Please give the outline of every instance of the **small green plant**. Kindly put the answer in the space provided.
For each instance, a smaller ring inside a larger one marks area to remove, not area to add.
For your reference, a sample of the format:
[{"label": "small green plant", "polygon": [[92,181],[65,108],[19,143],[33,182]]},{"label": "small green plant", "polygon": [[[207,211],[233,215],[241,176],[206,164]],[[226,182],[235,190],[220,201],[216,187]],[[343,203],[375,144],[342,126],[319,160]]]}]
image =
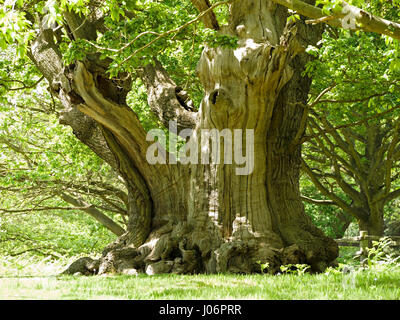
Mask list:
[{"label": "small green plant", "polygon": [[389,237],[385,237],[377,241],[373,241],[373,247],[367,249],[368,254],[366,259],[364,261],[368,268],[372,269],[387,270],[391,270],[395,269],[400,268],[400,256],[394,252],[391,248],[392,241]]},{"label": "small green plant", "polygon": [[324,274],[327,275],[338,275],[346,273],[355,271],[355,269],[353,266],[346,264],[338,263],[340,264],[336,267],[329,267],[325,270]]},{"label": "small green plant", "polygon": [[296,20],[300,20],[300,16],[296,11],[289,9],[288,11],[291,15],[287,18],[287,22],[296,22]]},{"label": "small green plant", "polygon": [[261,273],[266,273],[265,269],[266,270],[268,270],[268,269],[270,265],[269,262],[262,263],[261,261],[257,261],[258,264],[260,265]]},{"label": "small green plant", "polygon": [[286,265],[282,265],[280,268],[281,272],[285,274],[289,274],[304,275],[306,271],[310,269],[310,266],[306,264],[288,264]]}]

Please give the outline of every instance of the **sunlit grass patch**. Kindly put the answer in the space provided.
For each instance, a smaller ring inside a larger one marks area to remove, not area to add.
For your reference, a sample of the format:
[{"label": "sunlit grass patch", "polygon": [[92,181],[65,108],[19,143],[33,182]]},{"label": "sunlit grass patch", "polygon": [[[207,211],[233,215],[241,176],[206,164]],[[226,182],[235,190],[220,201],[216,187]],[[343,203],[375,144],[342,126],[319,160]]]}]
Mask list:
[{"label": "sunlit grass patch", "polygon": [[29,278],[0,278],[0,299],[149,299],[269,299],[273,300],[334,299],[338,300],[353,299],[400,299],[400,271],[388,272],[375,272],[370,270],[349,274],[340,274],[296,275],[292,274],[276,276],[264,275],[195,275],[191,276],[169,275],[149,276],[145,275],[133,276],[95,276],[91,277],[75,276],[57,276],[42,278],[37,277]]},{"label": "sunlit grass patch", "polygon": [[117,275],[93,276],[89,277],[81,276],[61,276],[60,272],[78,257],[69,257],[61,260],[39,259],[32,257],[4,257],[0,261],[0,299],[144,299],[148,300],[159,299],[210,299],[214,300],[229,299],[303,300],[323,299],[336,300],[379,299],[400,300],[400,265],[397,258],[389,252],[385,252],[386,241],[382,241],[369,251],[369,255],[364,268],[359,265],[345,264],[340,264],[338,268],[328,268],[325,273],[317,274],[304,273],[301,269],[291,270],[288,265],[281,268],[282,274],[272,276],[267,274],[249,275],[220,274],[214,275],[180,275],[170,274],[150,276],[141,273],[137,276]]}]

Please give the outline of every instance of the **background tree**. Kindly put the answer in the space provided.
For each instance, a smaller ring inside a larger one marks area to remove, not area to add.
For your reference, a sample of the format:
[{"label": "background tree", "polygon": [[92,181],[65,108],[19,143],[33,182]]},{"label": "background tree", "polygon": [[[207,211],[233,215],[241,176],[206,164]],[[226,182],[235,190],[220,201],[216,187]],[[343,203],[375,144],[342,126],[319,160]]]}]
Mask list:
[{"label": "background tree", "polygon": [[[303,151],[305,155],[303,169],[323,195],[332,201],[319,201],[323,204],[335,204],[358,220],[360,230],[366,230],[375,235],[384,235],[384,206],[399,196],[398,186],[399,134],[398,110],[400,101],[399,92],[399,76],[398,43],[382,39],[372,34],[356,34],[348,31],[332,29],[331,36],[325,35],[318,48],[312,47],[308,49],[320,58],[308,66],[314,77],[313,94],[317,98],[310,113],[307,142]],[[380,10],[392,19],[399,14],[390,6],[390,10]],[[337,195],[340,189],[342,196]],[[313,200],[305,198],[309,203]]]}]

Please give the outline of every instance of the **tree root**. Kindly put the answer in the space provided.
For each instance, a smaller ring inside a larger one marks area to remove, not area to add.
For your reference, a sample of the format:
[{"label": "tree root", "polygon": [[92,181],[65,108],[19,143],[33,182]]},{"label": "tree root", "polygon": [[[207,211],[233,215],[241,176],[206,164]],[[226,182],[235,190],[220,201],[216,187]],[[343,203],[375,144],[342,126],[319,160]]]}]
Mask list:
[{"label": "tree root", "polygon": [[[174,226],[167,224],[151,233],[145,244],[137,248],[127,242],[127,238],[123,236],[105,249],[101,258],[97,260],[82,258],[74,262],[63,274],[74,274],[78,273],[86,275],[115,273],[133,275],[144,273],[150,275],[167,273],[182,274],[213,273],[236,273],[240,274],[259,273],[275,274],[280,272],[280,265],[297,264],[309,264],[311,272],[322,272],[335,258],[335,250],[329,247],[329,240],[322,240],[318,238],[319,234],[314,235],[308,231],[301,231],[307,234],[305,242],[284,245],[281,239],[274,233],[260,235],[252,232],[246,223],[237,224],[232,235],[229,239],[212,239],[208,231],[195,231],[184,221]],[[322,250],[333,251],[330,255]],[[323,249],[326,244],[329,249]]]}]

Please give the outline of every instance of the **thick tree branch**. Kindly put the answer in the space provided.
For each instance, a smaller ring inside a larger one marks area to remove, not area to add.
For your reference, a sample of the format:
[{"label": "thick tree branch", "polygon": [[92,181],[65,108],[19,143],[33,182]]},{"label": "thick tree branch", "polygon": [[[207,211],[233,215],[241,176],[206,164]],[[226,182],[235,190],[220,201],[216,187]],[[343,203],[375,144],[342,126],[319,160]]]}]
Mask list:
[{"label": "thick tree branch", "polygon": [[164,125],[167,129],[169,126],[169,121],[173,121],[177,122],[178,130],[186,129],[195,127],[197,113],[194,112],[193,103],[187,96],[188,95],[179,88],[169,76],[159,61],[155,60],[155,64],[150,64],[143,68],[141,72],[141,77],[147,88],[148,96],[148,103],[152,111],[156,116]]},{"label": "thick tree branch", "polygon": [[58,47],[54,42],[54,32],[50,29],[45,29],[39,33],[37,37],[32,43],[30,53],[27,54],[48,81],[51,89],[60,99],[65,109],[61,112],[60,123],[71,126],[76,137],[94,151],[98,156],[104,160],[114,168],[116,168],[116,163],[114,157],[108,148],[99,128],[95,121],[81,112],[75,107],[73,99],[68,95],[72,90],[70,83],[64,74],[64,67]]},{"label": "thick tree branch", "polygon": [[399,197],[400,197],[400,189],[397,189],[393,191],[388,194],[385,199],[385,202],[389,202]]},{"label": "thick tree branch", "polygon": [[32,169],[32,165],[35,164],[33,160],[28,156],[27,152],[20,147],[16,145],[7,139],[1,136],[0,137],[0,144],[2,143],[6,145],[12,150],[17,153],[22,155],[26,161],[27,164],[30,169]]},{"label": "thick tree branch", "polygon": [[319,101],[319,103],[336,103],[340,104],[351,103],[355,103],[368,101],[372,99],[372,98],[385,96],[386,95],[390,93],[388,90],[387,92],[383,92],[374,94],[367,97],[356,99],[345,99],[341,100],[325,99]]},{"label": "thick tree branch", "polygon": [[8,79],[0,79],[0,84],[0,85],[4,86],[1,82],[16,82],[21,84],[21,87],[13,88],[7,88],[8,91],[16,91],[20,90],[31,89],[37,86],[44,78],[44,76],[43,76],[33,83],[34,84],[28,85],[22,81],[18,80]]},{"label": "thick tree branch", "polygon": [[330,200],[319,200],[310,198],[305,196],[301,196],[301,199],[306,202],[313,204],[320,205],[333,205],[337,206],[337,205],[334,201]]},{"label": "thick tree branch", "polygon": [[65,211],[82,210],[86,209],[92,206],[93,205],[85,205],[87,206],[67,207],[52,206],[40,207],[31,208],[17,209],[12,209],[0,208],[0,211],[6,213],[24,213],[40,211],[45,211],[56,210]]},{"label": "thick tree branch", "polygon": [[59,195],[61,199],[70,204],[89,214],[90,215],[108,229],[112,232],[118,236],[121,236],[125,231],[121,226],[116,223],[111,219],[93,206],[86,203],[82,199],[77,199],[65,193],[60,193]]},{"label": "thick tree branch", "polygon": [[[331,12],[331,16],[327,17],[320,8],[309,4],[304,1],[298,0],[273,0],[274,2],[293,10],[304,16],[314,19],[320,19],[316,22],[323,22],[335,27],[348,28],[354,23],[354,30],[359,30],[377,33],[391,37],[400,40],[400,24],[395,22],[378,17],[356,7],[350,5],[344,1],[342,1],[342,7],[346,8],[340,12]],[[356,20],[354,22],[350,20],[350,23],[346,23],[343,18]],[[311,22],[315,23],[315,21]]]},{"label": "thick tree branch", "polygon": [[108,147],[101,130],[98,124],[91,118],[80,111],[75,107],[70,107],[62,112],[60,116],[60,124],[69,125],[73,130],[74,135],[83,143],[89,147],[94,153],[106,162],[115,170],[117,169],[117,163],[115,157],[111,151]]},{"label": "thick tree branch", "polygon": [[[142,173],[147,182],[159,183],[159,175],[157,175],[157,166],[153,166],[147,161],[146,156],[147,149],[150,145],[146,138],[147,135],[135,113],[128,106],[117,104],[103,96],[97,88],[92,75],[82,62],[77,62],[76,68],[74,73],[73,82],[74,88],[78,93],[82,99],[83,103],[79,104],[78,109],[97,122],[112,133],[128,154],[129,154],[138,170]],[[105,132],[103,129],[103,136]]]},{"label": "thick tree branch", "polygon": [[[201,19],[204,24],[206,28],[217,30],[220,28],[216,17],[214,12],[213,11],[209,11],[206,15],[201,18],[203,19]],[[210,2],[207,0],[191,0],[192,4],[201,12],[208,10],[211,6]]]}]

